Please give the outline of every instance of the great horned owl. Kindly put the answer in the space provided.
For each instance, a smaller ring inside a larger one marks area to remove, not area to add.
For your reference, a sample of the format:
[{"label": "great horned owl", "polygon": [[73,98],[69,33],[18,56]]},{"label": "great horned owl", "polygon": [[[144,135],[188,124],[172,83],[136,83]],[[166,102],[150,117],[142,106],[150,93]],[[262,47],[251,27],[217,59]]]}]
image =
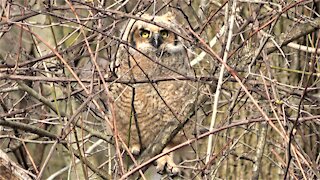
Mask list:
[{"label": "great horned owl", "polygon": [[[197,87],[195,83],[187,80],[176,80],[172,81],[163,81],[155,83],[146,83],[126,84],[115,83],[111,85],[110,91],[114,100],[115,114],[115,123],[119,132],[120,137],[127,143],[131,152],[136,155],[153,142],[155,138],[167,124],[169,122],[180,120],[185,120],[192,110],[190,106],[196,101]],[[161,78],[170,78],[178,76],[177,72],[189,76],[193,76],[194,72],[189,64],[188,54],[183,41],[181,37],[169,30],[173,29],[178,32],[175,16],[170,12],[161,16],[153,16],[145,14],[139,17],[154,22],[160,26],[139,20],[130,20],[124,31],[122,39],[128,42],[130,46],[126,45],[121,45],[118,52],[115,72],[120,80],[145,81]],[[180,171],[173,160],[172,153],[157,160],[157,170],[162,171],[166,166],[166,170],[176,174]],[[178,133],[164,150],[183,142],[187,139],[192,137],[191,129],[195,128],[189,122],[182,131]]]}]

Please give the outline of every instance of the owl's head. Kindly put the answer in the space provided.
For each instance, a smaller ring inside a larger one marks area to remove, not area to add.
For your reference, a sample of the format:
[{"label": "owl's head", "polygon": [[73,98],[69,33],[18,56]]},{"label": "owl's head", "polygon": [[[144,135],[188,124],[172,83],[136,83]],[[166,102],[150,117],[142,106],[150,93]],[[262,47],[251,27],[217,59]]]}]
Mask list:
[{"label": "owl's head", "polygon": [[174,28],[177,33],[178,31],[176,27],[177,25],[175,17],[172,13],[167,13],[161,16],[153,16],[146,14],[141,15],[141,18],[145,19],[161,24],[162,27],[139,20],[132,19],[129,23],[124,32],[123,39],[128,41],[132,46],[142,52],[147,53],[154,52],[159,54],[164,52],[171,54],[182,51],[183,49],[183,45],[179,36],[169,30]]}]

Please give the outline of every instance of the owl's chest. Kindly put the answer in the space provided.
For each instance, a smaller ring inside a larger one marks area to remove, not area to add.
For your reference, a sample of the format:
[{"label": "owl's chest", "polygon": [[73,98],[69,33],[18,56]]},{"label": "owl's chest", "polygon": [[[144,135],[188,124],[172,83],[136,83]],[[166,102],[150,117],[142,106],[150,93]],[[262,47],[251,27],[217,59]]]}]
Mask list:
[{"label": "owl's chest", "polygon": [[137,113],[143,112],[147,110],[161,113],[162,111],[166,111],[170,108],[179,111],[185,102],[189,100],[193,94],[193,90],[187,81],[167,81],[163,82],[151,84],[147,83],[141,84],[137,84],[129,86],[122,86],[121,91],[118,91],[118,97],[115,103],[121,105],[124,109],[123,103],[126,102],[126,104],[132,104],[125,107],[132,108],[133,105],[136,112]]},{"label": "owl's chest", "polygon": [[[118,110],[125,116],[129,116],[133,108],[138,118],[148,117],[157,114],[173,114],[169,112],[174,110],[174,113],[179,113],[190,99],[192,99],[194,88],[190,85],[191,83],[187,81],[172,80],[170,81],[163,81],[155,83],[136,83],[129,85],[118,85],[116,93],[115,102]],[[134,54],[130,59],[123,60],[119,68],[118,75],[121,79],[135,81],[137,82],[161,79],[172,78],[176,77],[180,73],[188,75],[192,74],[192,72],[184,62],[186,60],[181,56],[162,56],[161,58],[152,56],[152,60],[139,54]]]}]

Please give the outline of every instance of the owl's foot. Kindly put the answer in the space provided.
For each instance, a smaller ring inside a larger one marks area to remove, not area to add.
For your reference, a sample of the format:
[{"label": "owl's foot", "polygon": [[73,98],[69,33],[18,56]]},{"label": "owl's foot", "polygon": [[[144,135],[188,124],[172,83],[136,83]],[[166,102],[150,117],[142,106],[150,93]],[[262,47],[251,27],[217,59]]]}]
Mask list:
[{"label": "owl's foot", "polygon": [[129,148],[131,153],[134,155],[136,155],[136,156],[140,154],[140,146],[136,144],[137,145],[131,145],[133,146]]},{"label": "owl's foot", "polygon": [[166,155],[160,158],[156,161],[157,165],[156,168],[158,172],[158,173],[163,174],[165,170],[168,174],[170,174],[174,176],[178,175],[180,172],[180,170],[174,162],[173,159],[173,154],[171,153],[168,155]]}]

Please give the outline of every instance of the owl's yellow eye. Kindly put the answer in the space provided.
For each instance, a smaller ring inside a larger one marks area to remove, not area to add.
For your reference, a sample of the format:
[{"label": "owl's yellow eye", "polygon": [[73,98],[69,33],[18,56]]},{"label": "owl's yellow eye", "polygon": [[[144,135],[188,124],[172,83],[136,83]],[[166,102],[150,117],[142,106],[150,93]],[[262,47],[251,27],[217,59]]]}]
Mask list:
[{"label": "owl's yellow eye", "polygon": [[166,30],[161,30],[160,33],[161,37],[164,38],[168,37],[168,31]]},{"label": "owl's yellow eye", "polygon": [[142,29],[140,33],[141,37],[144,38],[149,38],[150,35],[150,31]]}]

